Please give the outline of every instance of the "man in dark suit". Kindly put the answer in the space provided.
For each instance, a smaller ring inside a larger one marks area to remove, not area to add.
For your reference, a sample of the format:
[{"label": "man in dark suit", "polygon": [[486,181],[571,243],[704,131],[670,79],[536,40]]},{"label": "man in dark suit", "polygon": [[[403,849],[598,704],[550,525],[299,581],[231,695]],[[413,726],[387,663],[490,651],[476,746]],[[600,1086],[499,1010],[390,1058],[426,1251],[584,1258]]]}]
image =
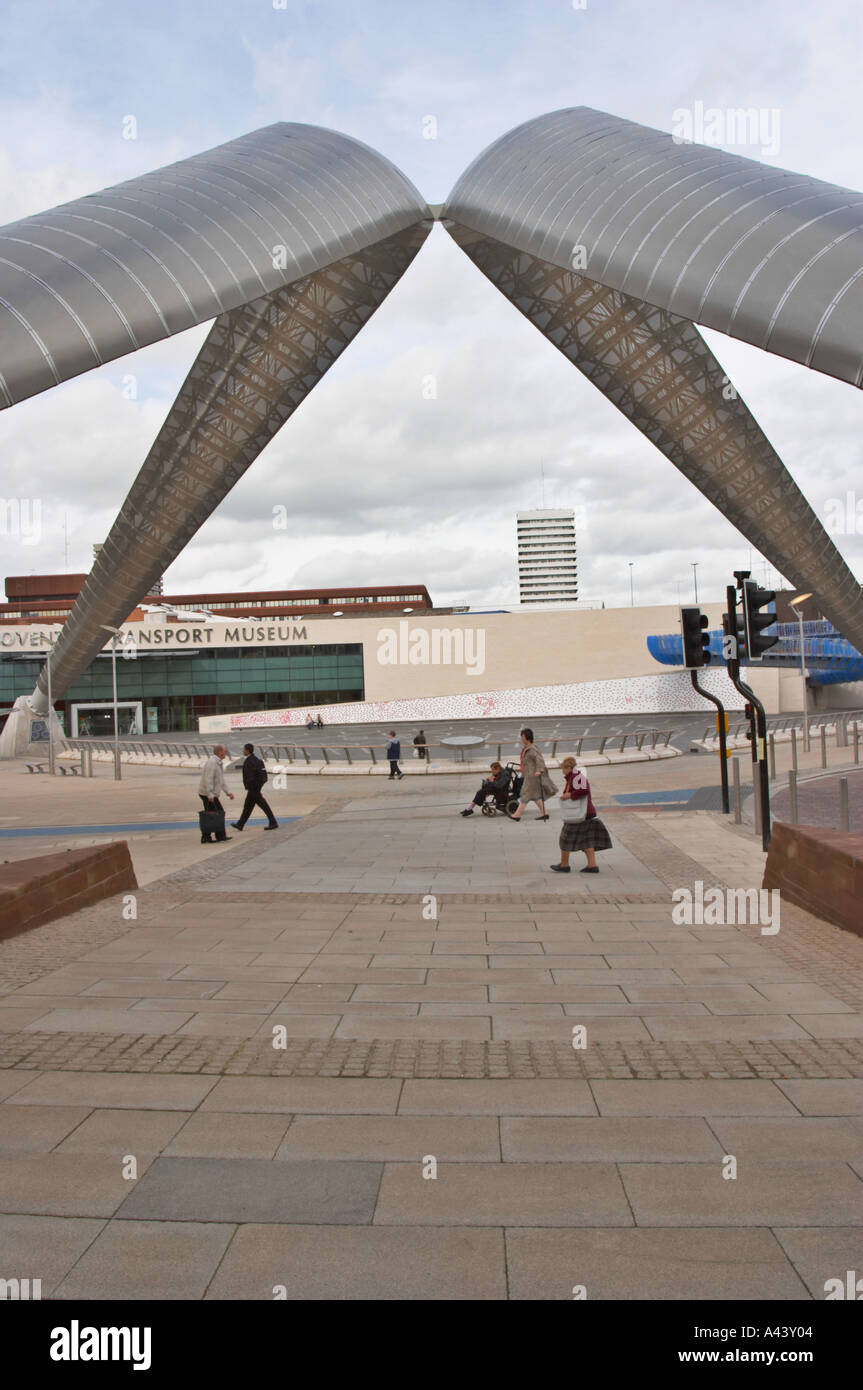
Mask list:
[{"label": "man in dark suit", "polygon": [[262,809],[268,818],[267,830],[278,828],[278,823],[269,805],[262,795],[262,788],[267,779],[267,774],[264,762],[254,754],[254,745],[250,743],[244,745],[245,758],[242,767],[243,784],[246,790],[245,802],[239,821],[231,824],[234,828],[242,832],[256,804]]}]

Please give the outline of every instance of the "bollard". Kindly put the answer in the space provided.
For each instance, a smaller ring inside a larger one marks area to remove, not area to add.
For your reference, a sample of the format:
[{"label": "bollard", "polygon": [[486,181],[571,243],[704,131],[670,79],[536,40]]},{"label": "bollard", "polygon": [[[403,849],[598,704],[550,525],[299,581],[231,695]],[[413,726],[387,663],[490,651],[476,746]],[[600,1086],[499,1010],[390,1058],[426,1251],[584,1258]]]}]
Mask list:
[{"label": "bollard", "polygon": [[790,823],[794,825],[798,824],[798,802],[797,775],[796,771],[789,771]]},{"label": "bollard", "polygon": [[121,780],[122,776],[121,769],[121,754],[119,749],[115,748],[113,751],[114,769],[114,780],[117,781]]},{"label": "bollard", "polygon": [[768,748],[769,746],[769,762],[770,778],[776,779],[776,763],[775,736],[772,732],[769,736]]},{"label": "bollard", "polygon": [[795,727],[791,729],[791,741],[792,767],[796,775],[798,769],[797,733],[796,728]]},{"label": "bollard", "polygon": [[827,767],[827,754],[826,731],[826,724],[821,724],[821,765],[825,770]]},{"label": "bollard", "polygon": [[738,825],[742,823],[742,811],[739,758],[735,757],[732,761],[733,779],[734,807],[734,822]]},{"label": "bollard", "polygon": [[87,776],[86,750],[82,748],[80,751],[80,774],[83,778]]},{"label": "bollard", "polygon": [[839,827],[840,831],[848,832],[850,827],[849,824],[849,799],[848,780],[846,776],[839,779]]}]

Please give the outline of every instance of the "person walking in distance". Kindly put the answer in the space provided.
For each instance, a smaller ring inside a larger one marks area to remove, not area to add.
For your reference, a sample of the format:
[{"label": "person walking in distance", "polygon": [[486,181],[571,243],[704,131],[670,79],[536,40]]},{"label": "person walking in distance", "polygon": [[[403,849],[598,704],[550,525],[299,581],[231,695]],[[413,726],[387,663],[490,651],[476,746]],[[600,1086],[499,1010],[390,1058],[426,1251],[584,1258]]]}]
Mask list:
[{"label": "person walking in distance", "polygon": [[[211,756],[205,762],[198,785],[198,792],[203,804],[204,811],[221,813],[222,827],[221,832],[217,831],[215,837],[216,842],[223,842],[232,838],[227,836],[224,829],[224,810],[219,799],[223,792],[233,801],[233,794],[226,790],[224,779],[223,762],[228,750],[222,745],[216,745]],[[212,835],[202,833],[201,843],[213,843]]]},{"label": "person walking in distance", "polygon": [[386,752],[386,756],[389,761],[390,767],[390,771],[389,780],[393,780],[397,777],[400,781],[404,775],[399,766],[399,760],[401,755],[400,744],[395,731],[390,731]]},{"label": "person walking in distance", "polygon": [[420,759],[424,759],[428,760],[429,755],[426,738],[423,730],[420,730],[418,734],[414,737],[413,742],[418,751],[417,755]]},{"label": "person walking in distance", "polygon": [[246,790],[244,807],[238,822],[232,822],[232,827],[239,831],[243,830],[255,806],[260,806],[268,818],[268,824],[264,829],[271,830],[278,828],[278,823],[269,805],[262,795],[262,789],[268,777],[264,761],[255,754],[253,744],[247,743],[243,749],[245,757],[242,768],[243,783]]},{"label": "person walking in distance", "polygon": [[561,796],[564,818],[559,841],[560,863],[549,866],[554,872],[570,873],[569,859],[571,851],[584,852],[588,864],[579,872],[595,874],[599,872],[596,862],[596,852],[612,848],[612,842],[606,827],[597,814],[592,801],[589,782],[583,771],[577,768],[574,757],[566,757],[560,765],[565,775],[565,786]]},{"label": "person walking in distance", "polygon": [[521,821],[526,805],[533,801],[537,802],[540,812],[538,819],[545,821],[549,818],[545,808],[545,798],[554,794],[557,789],[550,776],[543,757],[539,750],[535,747],[533,730],[524,727],[521,732],[522,747],[520,765],[523,778],[518,811],[511,814],[509,818],[514,821]]}]

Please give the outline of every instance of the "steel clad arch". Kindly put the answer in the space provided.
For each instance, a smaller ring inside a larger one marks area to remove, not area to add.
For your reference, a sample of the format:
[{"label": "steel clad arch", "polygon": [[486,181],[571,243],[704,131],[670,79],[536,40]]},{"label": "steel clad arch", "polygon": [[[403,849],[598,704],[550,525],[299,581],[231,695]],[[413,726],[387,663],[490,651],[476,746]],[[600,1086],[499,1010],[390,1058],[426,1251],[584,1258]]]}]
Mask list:
[{"label": "steel clad arch", "polygon": [[159,170],[0,229],[0,407],[9,406],[118,357],[230,311],[404,231],[431,215],[414,187],[391,163],[360,142],[329,130],[281,122]]},{"label": "steel clad arch", "polygon": [[486,149],[458,180],[448,201],[446,215],[465,227],[568,270],[576,247],[586,248],[585,275],[608,287],[858,386],[863,385],[863,194],[703,145],[677,143],[673,136],[588,108],[573,108],[544,115],[519,126]]}]

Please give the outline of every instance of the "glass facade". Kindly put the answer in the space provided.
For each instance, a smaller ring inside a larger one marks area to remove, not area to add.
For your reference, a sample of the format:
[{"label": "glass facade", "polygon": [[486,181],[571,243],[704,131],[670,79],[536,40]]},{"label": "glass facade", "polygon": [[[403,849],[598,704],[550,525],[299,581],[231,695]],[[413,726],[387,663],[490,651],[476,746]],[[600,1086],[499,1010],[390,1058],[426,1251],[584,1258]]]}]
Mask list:
[{"label": "glass facade", "polygon": [[[140,654],[132,660],[116,654],[118,700],[141,700],[146,710],[158,710],[158,732],[197,730],[200,715],[352,702],[364,700],[363,644],[352,643],[195,650],[169,654]],[[76,702],[112,701],[111,657],[99,656],[57,702],[58,711]],[[0,659],[0,705],[8,707],[18,695],[31,695],[43,660]],[[66,728],[72,727],[67,713]]]}]

